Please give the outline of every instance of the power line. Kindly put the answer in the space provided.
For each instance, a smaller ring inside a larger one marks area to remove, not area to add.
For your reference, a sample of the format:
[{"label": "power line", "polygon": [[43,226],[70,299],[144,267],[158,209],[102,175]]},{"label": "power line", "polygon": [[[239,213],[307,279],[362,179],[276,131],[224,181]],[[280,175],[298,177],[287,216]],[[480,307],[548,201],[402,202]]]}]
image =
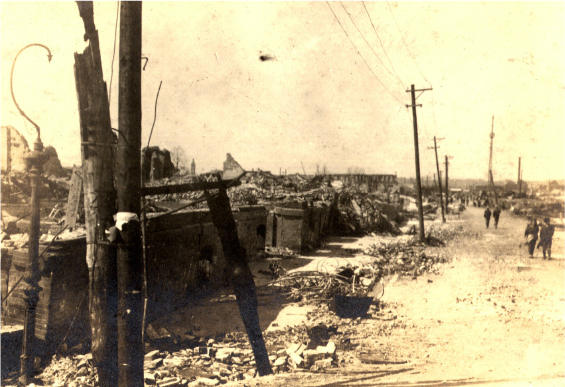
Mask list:
[{"label": "power line", "polygon": [[111,65],[111,75],[109,88],[108,105],[110,105],[111,99],[112,80],[113,78],[113,67],[115,56],[116,42],[119,13],[119,5],[120,1],[118,1],[117,4],[116,18],[115,27],[114,38],[113,53]]},{"label": "power line", "polygon": [[433,95],[433,91],[432,90],[431,96],[432,108],[434,123],[435,128],[435,132],[436,136],[438,136],[437,125],[435,112],[435,108]]},{"label": "power line", "polygon": [[[347,10],[344,5],[342,1],[340,1],[340,3],[346,13],[354,26],[361,36],[367,45],[371,50],[375,56],[391,76],[395,77],[395,75],[391,72],[380,58],[376,53],[356,24],[353,19],[351,15]],[[396,75],[396,79],[402,84],[402,81]]]},{"label": "power line", "polygon": [[401,31],[394,15],[391,7],[388,1],[387,2],[388,7],[396,25],[402,40],[406,48],[416,67],[426,82],[431,85],[431,84],[423,74],[418,65],[407,44]]},{"label": "power line", "polygon": [[366,14],[367,14],[371,24],[383,51],[389,62],[393,71],[404,87],[406,87],[406,85],[402,81],[396,72],[396,71],[393,64],[386,51],[378,33],[374,25],[371,17],[366,6],[364,1],[362,1]]},{"label": "power line", "polygon": [[157,104],[160,90],[162,85],[162,81],[161,81],[158,89],[155,101],[154,114],[154,119],[153,123],[148,140],[147,146],[149,149],[149,146],[151,138],[155,124],[156,120]]},{"label": "power line", "polygon": [[351,38],[339,20],[337,16],[331,7],[328,1],[326,1],[326,3],[330,9],[336,20],[340,26],[358,54],[366,65],[369,70],[371,73],[375,78],[390,95],[400,103],[405,104],[388,90],[384,84],[383,84],[370,67],[353,42]]}]

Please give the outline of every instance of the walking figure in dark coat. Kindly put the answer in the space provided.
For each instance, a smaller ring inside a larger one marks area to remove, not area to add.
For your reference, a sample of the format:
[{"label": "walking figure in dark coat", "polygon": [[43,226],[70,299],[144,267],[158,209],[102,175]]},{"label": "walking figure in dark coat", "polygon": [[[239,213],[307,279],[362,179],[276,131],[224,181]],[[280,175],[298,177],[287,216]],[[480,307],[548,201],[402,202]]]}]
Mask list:
[{"label": "walking figure in dark coat", "polygon": [[525,236],[527,239],[528,252],[530,256],[530,259],[533,259],[533,255],[536,244],[536,242],[538,238],[538,234],[539,228],[537,224],[537,222],[535,218],[531,218],[529,223],[526,228],[525,232]]},{"label": "walking figure in dark coat", "polygon": [[543,249],[543,259],[546,259],[546,251],[547,253],[547,259],[550,260],[551,258],[551,253],[552,239],[554,232],[554,226],[550,224],[550,218],[545,218],[541,224],[539,234],[540,240],[537,247],[539,248],[541,246]]},{"label": "walking figure in dark coat", "polygon": [[494,210],[492,216],[493,214],[494,222],[494,226],[496,230],[498,224],[501,211],[497,204]]},{"label": "walking figure in dark coat", "polygon": [[491,212],[489,207],[487,205],[487,207],[484,213],[484,217],[486,220],[486,227],[488,230],[490,221],[491,216]]}]

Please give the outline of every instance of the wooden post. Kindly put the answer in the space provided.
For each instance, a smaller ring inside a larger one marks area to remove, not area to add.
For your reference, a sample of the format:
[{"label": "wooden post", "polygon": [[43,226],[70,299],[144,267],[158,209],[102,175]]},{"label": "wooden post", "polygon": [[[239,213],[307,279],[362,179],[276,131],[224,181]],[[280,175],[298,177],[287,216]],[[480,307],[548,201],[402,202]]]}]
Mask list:
[{"label": "wooden post", "polygon": [[259,319],[257,310],[258,301],[253,277],[248,265],[245,251],[239,242],[236,225],[231,209],[225,187],[221,187],[215,196],[205,190],[205,194],[211,216],[221,241],[224,254],[229,269],[230,281],[233,286],[241,316],[249,338],[255,358],[258,374],[261,376],[273,373],[259,323]]},{"label": "wooden post", "polygon": [[446,179],[445,183],[446,203],[446,207],[445,205],[446,210],[446,214],[450,213],[449,212],[449,207],[448,209],[449,201],[448,181],[448,157],[446,154],[445,159],[445,179]]},{"label": "wooden post", "polygon": [[521,157],[519,157],[518,172],[518,193],[520,196],[521,192]]},{"label": "wooden post", "polygon": [[116,248],[110,245],[105,233],[113,222],[113,216],[116,212],[115,203],[116,197],[113,182],[113,168],[112,147],[115,141],[111,128],[109,109],[106,88],[103,78],[97,30],[94,24],[92,2],[77,2],[80,15],[85,25],[85,39],[89,41],[89,45],[82,54],[75,53],[75,75],[79,112],[81,140],[82,172],[86,229],[87,251],[86,259],[89,273],[89,312],[91,325],[93,361],[99,375],[99,386],[118,386],[117,337],[117,283]]},{"label": "wooden post", "polygon": [[[437,150],[437,145],[436,138],[434,135],[434,146],[435,152],[436,164],[438,179],[439,192],[441,209],[442,215],[442,222],[444,223],[446,222],[444,209],[443,202],[442,193],[441,176],[439,168],[439,164]],[[434,177],[435,179],[435,174]]]},{"label": "wooden post", "polygon": [[414,85],[412,85],[410,90],[411,94],[413,117],[414,139],[415,156],[416,178],[417,197],[418,203],[419,227],[419,242],[425,242],[423,211],[422,194],[420,172],[419,148],[418,139],[417,117],[416,110],[416,105],[415,90]]},{"label": "wooden post", "polygon": [[118,343],[119,387],[144,387],[142,332],[143,308],[143,265],[141,239],[141,229],[139,219],[141,204],[141,170],[140,166],[141,140],[141,64],[142,30],[142,2],[121,2],[120,17],[119,80],[119,101],[118,126],[119,132],[116,160],[118,219],[116,226],[120,230],[118,240]]}]

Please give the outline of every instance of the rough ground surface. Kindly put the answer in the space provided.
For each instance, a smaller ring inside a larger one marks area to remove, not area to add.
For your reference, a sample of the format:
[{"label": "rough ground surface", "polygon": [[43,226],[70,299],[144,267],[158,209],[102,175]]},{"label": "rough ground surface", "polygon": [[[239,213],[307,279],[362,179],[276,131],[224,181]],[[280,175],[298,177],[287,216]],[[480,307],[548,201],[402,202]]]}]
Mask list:
[{"label": "rough ground surface", "polygon": [[[536,250],[534,261],[528,258],[523,238],[525,219],[503,211],[498,229],[485,229],[481,209],[471,207],[458,218],[449,219],[447,225],[433,224],[445,234],[453,237],[446,247],[428,247],[425,253],[446,258],[449,263],[440,263],[431,271],[418,276],[397,274],[385,277],[384,295],[379,291],[379,307],[372,306],[367,319],[341,319],[332,312],[330,303],[290,303],[267,287],[270,279],[260,273],[268,269],[269,262],[254,263],[253,267],[259,294],[259,314],[268,349],[274,364],[293,343],[306,343],[313,327],[323,324],[331,328],[329,337],[337,348],[331,367],[295,370],[286,362],[277,369],[284,372],[265,377],[253,377],[254,368],[243,326],[232,294],[214,295],[152,323],[156,330],[163,328],[177,337],[190,337],[199,342],[198,349],[206,348],[206,343],[212,336],[221,342],[207,345],[221,351],[220,347],[231,347],[237,359],[222,365],[217,353],[214,360],[191,349],[147,348],[158,354],[161,365],[148,371],[160,386],[174,378],[173,385],[198,385],[192,381],[196,376],[210,385],[250,386],[459,386],[463,385],[564,386],[565,357],[564,320],[565,312],[564,229],[556,229],[552,261],[541,260],[541,250]],[[328,271],[348,263],[355,265],[371,262],[375,258],[362,254],[367,247],[391,238],[371,236],[363,238],[330,238],[317,250],[308,255],[279,261],[286,269]],[[40,377],[46,385],[91,386],[88,355],[73,358],[61,357],[51,363]],[[211,379],[213,368],[221,378]]]},{"label": "rough ground surface", "polygon": [[[563,229],[557,229],[554,237],[553,260],[541,260],[541,250],[536,250],[534,261],[528,258],[526,248],[519,246],[523,241],[524,218],[514,216],[504,211],[498,229],[485,229],[481,209],[470,208],[457,219],[449,220],[452,225],[460,224],[469,233],[441,249],[454,260],[437,275],[423,275],[414,280],[406,276],[388,278],[383,299],[385,306],[381,311],[353,326],[351,342],[358,345],[348,353],[338,353],[338,357],[345,360],[340,366],[321,373],[301,373],[278,375],[239,382],[240,385],[259,386],[299,386],[450,385],[463,385],[495,381],[517,385],[564,385],[564,320],[565,313],[564,250]],[[359,359],[370,360],[386,359],[407,362],[403,364],[365,364]]]}]

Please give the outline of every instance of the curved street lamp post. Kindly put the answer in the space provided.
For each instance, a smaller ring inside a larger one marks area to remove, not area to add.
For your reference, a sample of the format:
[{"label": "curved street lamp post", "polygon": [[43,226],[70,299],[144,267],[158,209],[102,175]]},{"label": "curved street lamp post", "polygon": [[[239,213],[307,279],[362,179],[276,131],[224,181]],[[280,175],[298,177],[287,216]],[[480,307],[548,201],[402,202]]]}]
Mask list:
[{"label": "curved street lamp post", "polygon": [[33,150],[25,155],[26,168],[30,176],[31,190],[31,216],[28,247],[28,264],[23,278],[26,285],[24,290],[25,314],[22,351],[20,359],[21,370],[20,383],[29,384],[34,374],[34,364],[36,348],[35,333],[36,309],[41,289],[39,285],[40,275],[38,259],[40,224],[40,208],[38,188],[42,165],[46,158],[40,136],[40,128],[33,120],[29,118],[19,106],[15,98],[13,90],[13,72],[18,56],[27,48],[37,46],[45,48],[48,52],[49,63],[52,58],[51,52],[47,46],[35,43],[26,46],[19,51],[14,60],[11,71],[10,86],[12,98],[20,114],[32,124],[37,129],[37,137],[33,145]]}]

